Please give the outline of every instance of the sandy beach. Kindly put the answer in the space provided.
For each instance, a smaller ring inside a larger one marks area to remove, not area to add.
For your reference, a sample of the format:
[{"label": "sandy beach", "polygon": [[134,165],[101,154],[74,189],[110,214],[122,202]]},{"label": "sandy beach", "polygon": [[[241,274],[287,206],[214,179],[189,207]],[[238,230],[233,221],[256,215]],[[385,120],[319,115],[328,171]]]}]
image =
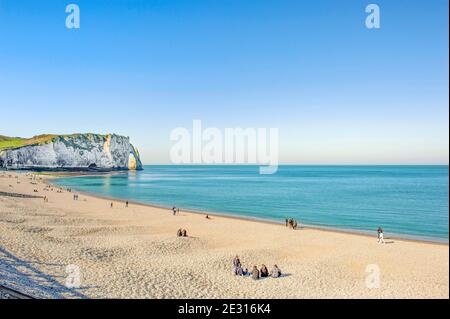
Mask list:
[{"label": "sandy beach", "polygon": [[[449,298],[449,244],[428,243],[390,238],[387,230],[386,244],[378,244],[376,237],[306,228],[293,230],[280,225],[216,216],[206,219],[204,215],[189,213],[182,210],[176,217],[167,209],[135,204],[126,207],[122,201],[114,201],[112,209],[108,200],[80,193],[78,200],[72,200],[76,192],[58,191],[58,187],[46,188],[53,177],[11,172],[0,172],[0,284],[40,298]],[[244,266],[250,269],[255,265],[265,264],[270,269],[277,263],[284,275],[280,278],[265,278],[257,281],[232,274],[232,260],[235,255],[239,256]],[[189,238],[176,238],[178,228],[186,228]],[[79,272],[79,287],[70,288],[71,279]],[[46,202],[41,196],[49,197]]]}]

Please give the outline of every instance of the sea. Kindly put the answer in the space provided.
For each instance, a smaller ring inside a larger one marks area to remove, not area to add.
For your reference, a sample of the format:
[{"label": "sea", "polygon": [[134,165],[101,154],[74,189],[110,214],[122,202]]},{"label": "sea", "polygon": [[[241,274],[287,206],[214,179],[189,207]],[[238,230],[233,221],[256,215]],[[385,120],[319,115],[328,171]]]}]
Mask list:
[{"label": "sea", "polygon": [[281,165],[275,174],[259,175],[259,166],[245,165],[146,165],[143,170],[92,176],[61,177],[55,180],[56,184],[76,190],[87,192],[97,195],[164,207],[173,207],[200,212],[205,212],[283,223],[288,218],[294,218],[302,225],[374,234],[379,226],[383,228],[386,237],[392,236],[449,243],[449,165],[417,166],[402,165],[396,166],[353,166],[347,165],[335,166]]}]

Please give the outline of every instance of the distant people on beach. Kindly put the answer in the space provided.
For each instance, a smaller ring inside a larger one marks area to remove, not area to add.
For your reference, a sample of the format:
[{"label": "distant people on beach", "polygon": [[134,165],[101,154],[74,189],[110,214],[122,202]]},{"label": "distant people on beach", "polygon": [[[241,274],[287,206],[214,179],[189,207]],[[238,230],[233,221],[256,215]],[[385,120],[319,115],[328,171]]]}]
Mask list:
[{"label": "distant people on beach", "polygon": [[281,276],[281,271],[276,264],[275,264],[272,269],[270,274],[272,278],[277,278]]},{"label": "distant people on beach", "polygon": [[379,226],[377,230],[378,236],[378,243],[383,243],[383,244],[385,243],[384,238],[383,229],[380,227]]},{"label": "distant people on beach", "polygon": [[128,207],[129,206],[129,202],[127,201],[126,200],[125,207]]},{"label": "distant people on beach", "polygon": [[253,280],[258,280],[260,277],[260,273],[257,267],[258,266],[254,266],[252,271],[251,276]]},{"label": "distant people on beach", "polygon": [[257,270],[259,269],[255,265],[250,273],[247,268],[244,268],[238,256],[236,255],[233,259],[232,263],[233,265],[233,274],[239,276],[245,276],[250,275],[252,279],[257,280],[261,278],[266,278],[268,277],[277,278],[281,277],[281,271],[279,267],[275,264],[270,272],[269,271],[267,267],[263,264],[261,265],[261,269]]},{"label": "distant people on beach", "polygon": [[245,267],[245,269],[240,265],[234,269],[234,274],[240,276],[246,276],[248,272],[248,271]]},{"label": "distant people on beach", "polygon": [[174,206],[173,205],[172,210],[173,216],[175,216],[177,212],[177,208]]},{"label": "distant people on beach", "polygon": [[241,266],[241,263],[239,257],[238,258],[237,254],[233,260],[233,264],[234,268],[238,268],[236,267]]},{"label": "distant people on beach", "polygon": [[286,227],[289,227],[295,230],[295,228],[296,230],[298,225],[297,221],[291,218],[290,219],[286,219]]},{"label": "distant people on beach", "polygon": [[110,208],[113,208],[113,202],[110,203]]},{"label": "distant people on beach", "polygon": [[269,276],[269,272],[266,266],[263,264],[260,270],[260,276],[261,278],[266,277],[268,277]]},{"label": "distant people on beach", "polygon": [[207,214],[205,218],[208,219],[210,219],[209,215]]},{"label": "distant people on beach", "polygon": [[74,194],[73,196],[73,200],[78,200],[79,199],[78,194]]},{"label": "distant people on beach", "polygon": [[235,275],[245,276],[243,275],[247,273],[247,271],[246,270],[245,272],[242,266],[241,262],[237,254],[233,260],[233,271]]},{"label": "distant people on beach", "polygon": [[186,229],[180,229],[182,228],[178,229],[177,233],[177,237],[187,237],[187,233]]}]

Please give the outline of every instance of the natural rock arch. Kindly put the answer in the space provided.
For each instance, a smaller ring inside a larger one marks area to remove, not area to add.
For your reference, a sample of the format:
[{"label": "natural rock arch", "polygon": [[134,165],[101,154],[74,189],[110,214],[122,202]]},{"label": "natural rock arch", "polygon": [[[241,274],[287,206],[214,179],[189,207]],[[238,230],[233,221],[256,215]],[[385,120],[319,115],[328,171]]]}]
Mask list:
[{"label": "natural rock arch", "polygon": [[128,157],[128,169],[131,170],[136,170],[137,168],[137,161],[133,153],[130,152],[129,156]]}]

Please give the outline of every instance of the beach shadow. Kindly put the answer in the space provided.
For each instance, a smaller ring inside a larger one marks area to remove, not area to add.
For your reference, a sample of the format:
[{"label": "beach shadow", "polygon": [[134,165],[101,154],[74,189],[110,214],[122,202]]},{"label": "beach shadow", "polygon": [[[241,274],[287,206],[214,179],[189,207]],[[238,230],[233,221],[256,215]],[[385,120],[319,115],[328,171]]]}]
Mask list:
[{"label": "beach shadow", "polygon": [[[265,277],[261,277],[256,281],[267,280],[274,280],[286,277],[289,277],[293,275],[290,273],[283,274],[285,273],[283,273],[280,277],[276,278],[270,277],[272,276]],[[247,274],[245,275],[241,276],[245,278],[247,278],[245,277],[252,279],[252,278],[251,274]]]},{"label": "beach shadow", "polygon": [[68,288],[60,283],[56,280],[57,276],[44,273],[32,265],[33,262],[29,262],[21,259],[4,249],[0,247],[0,274],[1,284],[12,287],[27,287],[26,293],[30,293],[39,297],[63,299],[66,298],[78,298],[85,299],[89,297],[73,289]]}]

